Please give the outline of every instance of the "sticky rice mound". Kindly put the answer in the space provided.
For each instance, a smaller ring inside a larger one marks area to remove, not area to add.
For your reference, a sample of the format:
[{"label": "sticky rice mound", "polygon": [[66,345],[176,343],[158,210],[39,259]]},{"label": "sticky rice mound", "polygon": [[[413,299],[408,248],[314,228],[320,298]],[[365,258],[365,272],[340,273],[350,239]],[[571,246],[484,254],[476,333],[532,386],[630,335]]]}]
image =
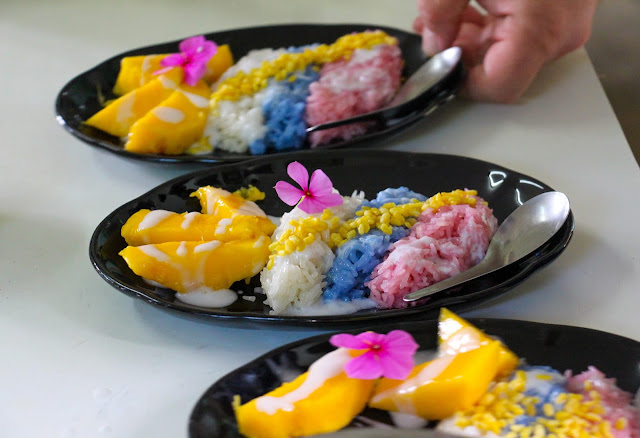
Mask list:
[{"label": "sticky rice mound", "polygon": [[[236,100],[226,100],[218,102],[214,111],[210,111],[205,129],[204,136],[212,147],[230,152],[243,153],[248,150],[249,145],[264,137],[267,130],[262,111],[262,105],[268,94],[267,88],[254,94],[243,96]],[[259,67],[264,61],[270,61],[287,52],[285,49],[261,49],[251,51],[225,72],[212,87],[214,92],[226,79],[234,76],[240,72],[248,72]]]},{"label": "sticky rice mound", "polygon": [[364,286],[373,270],[380,262],[386,253],[390,245],[408,234],[408,229],[401,227],[393,227],[392,234],[388,235],[381,231],[376,229],[348,241],[337,249],[335,259],[327,275],[327,286],[323,294],[323,301],[330,301],[337,300],[345,302],[369,297],[369,290]]},{"label": "sticky rice mound", "polygon": [[379,192],[376,197],[376,198],[370,201],[365,201],[362,205],[374,208],[378,208],[387,203],[393,203],[396,205],[401,205],[416,201],[422,202],[427,200],[426,196],[413,191],[406,187],[402,186],[397,188],[388,188]]},{"label": "sticky rice mound", "polygon": [[640,410],[634,408],[632,404],[633,395],[617,387],[615,378],[607,378],[605,374],[591,365],[586,371],[576,375],[570,372],[566,373],[569,391],[581,394],[589,400],[593,399],[593,391],[597,392],[600,400],[605,409],[603,419],[614,425],[623,426],[621,427],[614,427],[610,430],[615,438],[635,438],[640,437]]},{"label": "sticky rice mound", "polygon": [[[361,49],[355,51],[349,60],[341,60],[325,64],[321,71],[319,80],[310,85],[310,94],[307,100],[306,122],[310,126],[351,117],[378,109],[392,99],[400,85],[403,61],[401,51],[398,46],[382,44],[367,50]],[[312,147],[338,140],[347,140],[367,132],[367,124],[357,123],[330,129],[313,132],[310,136],[310,143]]]},{"label": "sticky rice mound", "polygon": [[387,258],[373,270],[371,280],[366,285],[370,290],[370,297],[382,308],[399,308],[406,307],[408,303],[403,301],[403,297],[407,294],[448,278],[473,266],[482,260],[497,227],[497,220],[481,198],[477,198],[474,208],[468,204],[444,206],[434,213],[432,209],[427,209],[419,217],[419,221],[411,228],[410,235],[393,244]]},{"label": "sticky rice mound", "polygon": [[[332,250],[328,245],[330,230],[325,231],[316,235],[315,240],[301,251],[294,251],[288,254],[274,257],[273,266],[264,268],[260,275],[262,290],[267,296],[265,303],[272,307],[272,314],[280,314],[291,308],[300,309],[318,302],[326,285],[325,277],[333,263],[335,256]],[[364,200],[364,193],[355,193],[351,196],[343,196],[343,204],[329,209],[332,214],[342,220],[354,216],[355,212]],[[321,214],[310,215],[296,207],[289,212],[284,214],[272,237],[272,242],[277,242],[285,231],[292,228],[290,221],[312,216],[320,218]]]}]

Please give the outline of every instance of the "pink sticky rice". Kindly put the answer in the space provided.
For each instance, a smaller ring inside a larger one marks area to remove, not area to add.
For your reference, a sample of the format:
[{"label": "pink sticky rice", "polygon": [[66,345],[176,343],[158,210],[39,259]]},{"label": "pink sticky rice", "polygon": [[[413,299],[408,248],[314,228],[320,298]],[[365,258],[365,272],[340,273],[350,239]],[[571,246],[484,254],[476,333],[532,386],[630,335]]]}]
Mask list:
[{"label": "pink sticky rice", "polygon": [[[307,99],[305,121],[310,126],[351,117],[378,109],[391,100],[399,88],[403,63],[401,51],[396,45],[377,45],[369,50],[361,49],[355,51],[349,60],[342,60],[325,64],[322,68],[319,80],[310,85],[310,94]],[[311,133],[310,142],[312,147],[339,139],[347,140],[364,133],[368,127],[364,122]]]},{"label": "pink sticky rice", "polygon": [[477,198],[475,208],[466,204],[440,207],[435,214],[430,208],[421,214],[416,224],[412,227],[409,235],[393,244],[387,258],[373,270],[371,279],[366,285],[370,290],[370,297],[382,308],[399,308],[406,307],[408,303],[403,301],[403,297],[407,294],[448,278],[477,264],[483,259],[490,241],[497,229],[497,220],[481,198]]},{"label": "pink sticky rice", "polygon": [[[614,438],[640,438],[640,411],[631,404],[633,395],[617,387],[615,378],[608,378],[600,371],[591,365],[588,370],[574,376],[569,372],[567,372],[568,386],[568,390],[572,392],[582,394],[587,400],[591,400],[591,391],[596,391],[599,395],[601,399],[601,403],[605,410],[603,418],[611,424],[610,430]],[[589,381],[591,385],[585,386],[586,381]],[[615,425],[621,420],[617,427]]]}]

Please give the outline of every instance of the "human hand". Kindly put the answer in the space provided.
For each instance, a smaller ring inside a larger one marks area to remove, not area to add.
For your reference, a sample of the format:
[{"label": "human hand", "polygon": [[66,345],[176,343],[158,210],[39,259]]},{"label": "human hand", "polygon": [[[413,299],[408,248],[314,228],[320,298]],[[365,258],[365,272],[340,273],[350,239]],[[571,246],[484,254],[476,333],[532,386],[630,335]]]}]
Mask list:
[{"label": "human hand", "polygon": [[509,103],[514,102],[522,96],[544,65],[584,45],[590,35],[593,16],[599,0],[478,0],[478,4],[487,11],[483,14],[466,0],[417,0],[419,14],[414,23],[414,30],[423,36],[423,50],[430,56],[451,46],[461,46],[463,53],[463,60],[468,70],[468,75],[462,93],[471,99]]}]

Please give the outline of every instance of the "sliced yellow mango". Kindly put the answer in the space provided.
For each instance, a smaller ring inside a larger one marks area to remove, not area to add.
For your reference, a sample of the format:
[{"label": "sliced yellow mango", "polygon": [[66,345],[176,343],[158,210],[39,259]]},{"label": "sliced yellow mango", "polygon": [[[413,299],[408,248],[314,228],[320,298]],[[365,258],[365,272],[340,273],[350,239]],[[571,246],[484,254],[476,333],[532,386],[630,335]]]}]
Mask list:
[{"label": "sliced yellow mango", "polygon": [[380,380],[368,405],[374,408],[416,415],[429,420],[438,420],[451,416],[457,411],[469,408],[480,399],[496,376],[498,368],[499,353],[501,346],[497,340],[469,351],[451,356],[444,356],[415,367],[407,379],[403,381],[384,378]]},{"label": "sliced yellow mango", "polygon": [[210,186],[203,186],[189,196],[198,198],[202,208],[202,213],[214,215],[220,218],[231,218],[238,215],[242,215],[265,216],[264,211],[253,202],[247,200],[239,195],[231,193],[223,189],[217,188]]},{"label": "sliced yellow mango", "polygon": [[142,209],[131,216],[123,226],[121,230],[121,235],[129,245],[135,246],[168,242],[189,241],[205,241],[218,240],[223,242],[253,239],[263,235],[270,236],[275,229],[275,225],[266,217],[248,216],[235,216],[231,218],[226,218],[194,212],[180,214],[164,210],[154,210]]},{"label": "sliced yellow mango", "polygon": [[254,276],[262,270],[268,260],[270,239],[264,235],[255,239],[226,242],[215,241],[203,242],[170,242],[137,246],[128,246],[119,253],[135,274],[181,293],[207,288],[213,290],[228,289],[234,282]]},{"label": "sliced yellow mango", "polygon": [[126,137],[134,123],[148,113],[153,108],[173,94],[182,79],[182,71],[174,69],[166,74],[157,77],[146,85],[131,92],[113,101],[86,121],[87,125],[92,126],[117,137]]},{"label": "sliced yellow mango", "polygon": [[128,57],[124,57],[120,63],[120,68],[113,91],[117,95],[123,95],[145,85],[156,77],[155,72],[163,68],[160,64],[161,60],[168,55],[165,54],[155,55],[145,55]]},{"label": "sliced yellow mango", "polygon": [[[442,308],[439,315],[438,332],[439,349],[438,350],[440,355],[450,355],[471,350],[495,341],[495,339],[485,334],[467,321],[445,308]],[[498,374],[501,376],[506,376],[510,374],[518,364],[519,360],[517,356],[504,345],[500,343],[499,355]]]},{"label": "sliced yellow mango", "polygon": [[[155,55],[146,55],[126,57],[121,60],[120,70],[113,91],[117,95],[123,95],[146,84],[155,78],[154,72],[163,69],[161,62],[168,54],[157,54]],[[209,84],[215,82],[226,69],[233,65],[233,57],[230,49],[228,45],[221,45],[214,56],[208,61],[205,76],[202,78]]]},{"label": "sliced yellow mango", "polygon": [[344,355],[345,351],[340,349],[328,354],[312,365],[308,371],[289,383],[285,383],[276,389],[245,404],[234,407],[240,434],[249,438],[282,438],[307,436],[336,431],[348,425],[356,415],[363,410],[374,386],[374,380],[363,380],[348,378],[343,370],[343,362],[339,360],[331,366],[335,372],[322,374],[315,366],[322,361],[335,361],[335,355]]},{"label": "sliced yellow mango", "polygon": [[203,79],[210,84],[214,83],[227,69],[233,65],[234,61],[232,53],[228,45],[220,45],[215,55],[208,61],[205,75]]},{"label": "sliced yellow mango", "polygon": [[181,154],[196,141],[201,138],[206,123],[209,106],[207,101],[211,91],[205,82],[201,81],[192,87],[183,84],[177,89],[165,100],[161,102],[145,115],[134,123],[131,127],[125,149],[132,152],[174,155]]}]

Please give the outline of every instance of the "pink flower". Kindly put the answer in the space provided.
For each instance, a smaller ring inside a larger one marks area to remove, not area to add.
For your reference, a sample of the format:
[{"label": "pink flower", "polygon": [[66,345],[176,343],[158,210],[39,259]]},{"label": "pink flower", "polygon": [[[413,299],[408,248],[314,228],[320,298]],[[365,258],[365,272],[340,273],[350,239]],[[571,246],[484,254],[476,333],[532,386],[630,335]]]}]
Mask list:
[{"label": "pink flower", "polygon": [[165,68],[155,71],[154,74],[163,74],[175,67],[180,67],[184,69],[184,82],[190,86],[195,86],[198,81],[205,75],[206,71],[207,63],[217,51],[217,46],[213,41],[208,41],[202,36],[196,36],[186,39],[181,42],[179,46],[181,52],[169,55],[162,59],[161,64]]},{"label": "pink flower", "polygon": [[413,357],[419,346],[408,332],[400,330],[393,330],[386,335],[373,332],[365,332],[358,335],[340,334],[330,337],[330,343],[335,346],[356,350],[368,350],[345,364],[345,371],[348,377],[359,379],[368,380],[384,377],[401,380],[408,377],[414,366]]},{"label": "pink flower", "polygon": [[309,175],[307,170],[300,162],[291,162],[287,168],[288,175],[301,186],[301,190],[286,182],[282,181],[278,181],[275,186],[275,190],[282,201],[291,206],[298,204],[299,208],[308,214],[319,213],[325,209],[334,206],[343,204],[342,196],[333,192],[332,182],[329,178],[323,171],[318,169],[314,171],[309,182]]}]

